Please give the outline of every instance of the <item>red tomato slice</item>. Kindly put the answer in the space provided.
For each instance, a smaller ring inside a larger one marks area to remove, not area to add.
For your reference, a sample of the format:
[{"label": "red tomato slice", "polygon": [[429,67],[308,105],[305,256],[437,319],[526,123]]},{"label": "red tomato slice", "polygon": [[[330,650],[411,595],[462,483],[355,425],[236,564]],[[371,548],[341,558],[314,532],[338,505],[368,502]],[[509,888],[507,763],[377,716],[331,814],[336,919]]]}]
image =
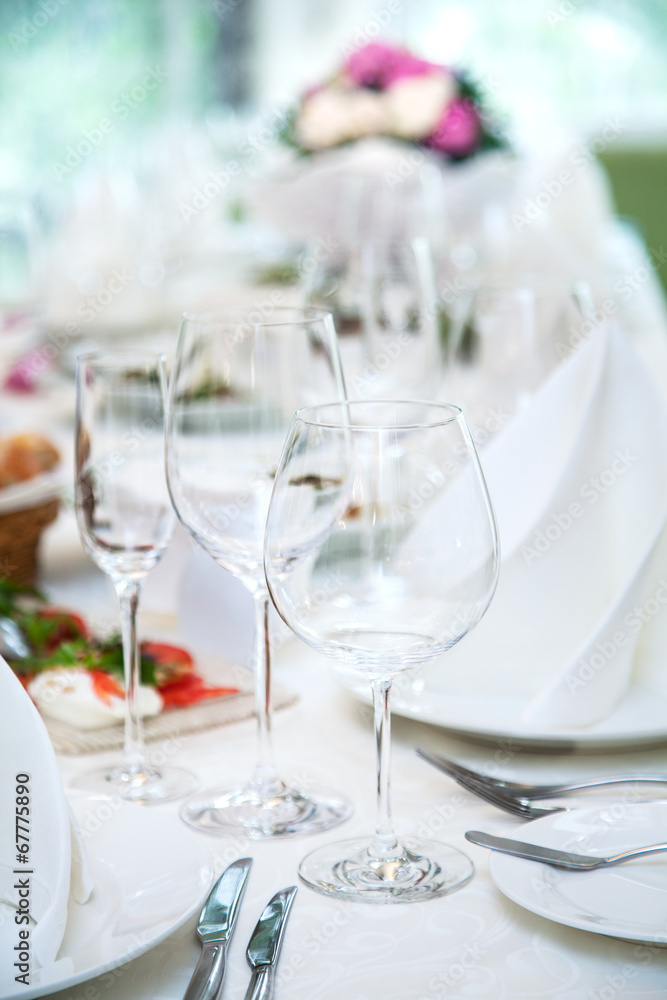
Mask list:
[{"label": "red tomato slice", "polygon": [[121,698],[125,697],[124,689],[116,678],[107,672],[99,670],[89,670],[91,676],[94,690],[97,697],[107,705],[111,705],[111,697],[116,696]]},{"label": "red tomato slice", "polygon": [[192,673],[185,677],[167,684],[158,688],[159,692],[163,699],[165,709],[169,708],[184,707],[205,700],[227,696],[239,693],[239,689],[232,687],[217,687],[208,685],[198,674]]},{"label": "red tomato slice", "polygon": [[164,643],[147,641],[141,643],[141,654],[155,662],[158,687],[180,680],[194,672],[194,661],[188,651],[180,647]]},{"label": "red tomato slice", "polygon": [[55,607],[43,607],[38,610],[39,617],[48,620],[56,620],[57,626],[44,648],[47,655],[55,651],[62,643],[83,638],[89,638],[89,631],[86,623],[80,615]]}]

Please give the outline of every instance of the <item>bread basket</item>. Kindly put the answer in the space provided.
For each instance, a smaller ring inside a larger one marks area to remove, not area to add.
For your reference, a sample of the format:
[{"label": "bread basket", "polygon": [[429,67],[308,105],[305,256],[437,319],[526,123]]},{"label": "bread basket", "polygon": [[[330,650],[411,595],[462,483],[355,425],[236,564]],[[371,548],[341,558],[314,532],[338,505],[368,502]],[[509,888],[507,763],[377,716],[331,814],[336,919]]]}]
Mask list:
[{"label": "bread basket", "polygon": [[59,497],[52,497],[35,505],[3,511],[0,507],[0,579],[26,585],[34,583],[37,575],[39,543],[43,529],[56,519],[60,503]]}]

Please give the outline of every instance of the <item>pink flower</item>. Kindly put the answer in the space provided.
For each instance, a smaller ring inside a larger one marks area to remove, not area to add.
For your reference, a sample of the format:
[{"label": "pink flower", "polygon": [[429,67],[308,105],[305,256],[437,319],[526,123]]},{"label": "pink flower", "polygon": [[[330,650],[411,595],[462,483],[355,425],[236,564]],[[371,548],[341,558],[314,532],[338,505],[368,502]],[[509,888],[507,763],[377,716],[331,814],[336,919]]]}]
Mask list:
[{"label": "pink flower", "polygon": [[4,379],[3,386],[7,390],[19,393],[31,393],[36,390],[38,378],[35,369],[33,355],[29,354],[16,362],[11,366]]},{"label": "pink flower", "polygon": [[466,98],[456,98],[447,106],[434,130],[425,140],[424,144],[453,157],[465,157],[474,151],[479,143],[481,131],[481,125],[478,112],[473,102]]},{"label": "pink flower", "polygon": [[397,80],[407,77],[424,75],[438,69],[435,65],[412,55],[409,51],[382,43],[369,43],[351,54],[346,61],[345,70],[353,82],[359,86],[383,90]]},{"label": "pink flower", "polygon": [[404,78],[422,76],[441,70],[442,68],[433,63],[418,58],[414,56],[409,52],[405,50],[397,50],[397,57],[392,66],[388,68],[386,75],[386,87],[396,81]]}]

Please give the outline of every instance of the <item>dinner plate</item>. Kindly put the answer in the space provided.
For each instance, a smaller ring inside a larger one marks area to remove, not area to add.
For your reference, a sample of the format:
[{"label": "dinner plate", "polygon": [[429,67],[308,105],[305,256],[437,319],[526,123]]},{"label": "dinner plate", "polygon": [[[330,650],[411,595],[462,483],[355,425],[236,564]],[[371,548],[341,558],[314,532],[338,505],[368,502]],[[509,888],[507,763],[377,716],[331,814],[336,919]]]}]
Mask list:
[{"label": "dinner plate", "polygon": [[615,711],[602,721],[586,729],[538,730],[527,727],[520,717],[526,705],[524,700],[479,694],[466,696],[442,694],[425,686],[414,691],[392,691],[392,710],[398,714],[437,725],[455,731],[488,740],[511,739],[536,749],[614,748],[624,746],[652,745],[667,741],[667,699],[649,690],[636,686],[631,687]]},{"label": "dinner plate", "polygon": [[[391,710],[396,714],[444,728],[461,737],[473,737],[478,741],[494,742],[512,739],[528,749],[542,750],[607,749],[628,746],[648,746],[667,742],[667,699],[654,691],[635,685],[631,686],[619,705],[607,718],[590,727],[548,730],[529,728],[521,719],[527,703],[518,697],[504,696],[494,692],[486,695],[481,691],[467,693],[446,691],[446,677],[441,688],[435,685],[432,679],[406,674],[393,685],[391,695]],[[337,667],[337,674],[342,684],[364,701],[371,702],[370,685],[360,680],[344,667]]]},{"label": "dinner plate", "polygon": [[[665,853],[627,862],[611,868],[580,872],[564,870],[494,852],[490,860],[490,873],[495,884],[504,895],[529,911],[564,925],[636,942],[667,945],[667,866]],[[570,810],[537,820],[522,828],[521,839],[540,845],[591,855],[602,856],[667,841],[667,800],[633,805],[620,801],[608,807]]]},{"label": "dinner plate", "polygon": [[159,812],[105,798],[72,799],[72,806],[82,831],[95,885],[92,897],[84,906],[70,901],[65,935],[55,963],[31,974],[29,987],[22,986],[3,1000],[38,998],[94,978],[135,958],[157,945],[190,918],[201,906],[212,883],[213,865],[210,853],[183,824]]}]

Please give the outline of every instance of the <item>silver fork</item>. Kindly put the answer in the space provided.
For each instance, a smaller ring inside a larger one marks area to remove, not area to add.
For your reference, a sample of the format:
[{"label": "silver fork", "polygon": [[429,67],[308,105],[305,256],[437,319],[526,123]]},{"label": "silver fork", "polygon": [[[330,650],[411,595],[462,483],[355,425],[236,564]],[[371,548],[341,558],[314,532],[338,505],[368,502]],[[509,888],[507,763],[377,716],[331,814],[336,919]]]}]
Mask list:
[{"label": "silver fork", "polygon": [[527,820],[535,819],[558,812],[564,811],[564,807],[555,806],[543,807],[533,805],[528,799],[509,795],[485,783],[481,775],[477,777],[473,771],[467,775],[459,772],[458,765],[450,768],[450,762],[418,747],[416,752],[424,759],[449,775],[460,785],[485,800],[511,814]]},{"label": "silver fork", "polygon": [[652,774],[613,775],[564,784],[535,784],[519,783],[480,774],[422,747],[418,747],[417,752],[420,756],[455,779],[459,777],[471,780],[491,789],[501,795],[524,800],[544,799],[561,795],[568,792],[609,785],[640,783],[667,784],[667,776]]}]

